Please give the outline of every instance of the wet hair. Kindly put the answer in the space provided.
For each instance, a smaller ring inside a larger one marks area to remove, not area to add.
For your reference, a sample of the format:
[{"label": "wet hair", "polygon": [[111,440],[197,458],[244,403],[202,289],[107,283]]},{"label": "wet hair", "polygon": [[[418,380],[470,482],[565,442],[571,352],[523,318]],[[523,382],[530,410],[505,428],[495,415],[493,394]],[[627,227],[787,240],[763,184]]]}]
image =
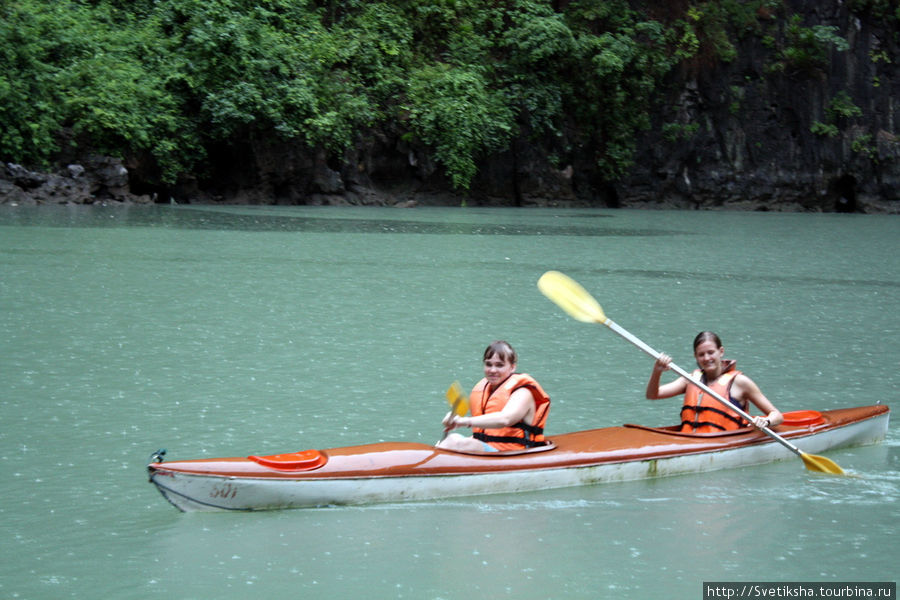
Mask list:
[{"label": "wet hair", "polygon": [[723,345],[718,335],[710,331],[703,331],[698,334],[695,338],[693,342],[693,348],[696,352],[697,347],[701,344],[705,342],[710,341],[714,342],[717,348],[721,348]]},{"label": "wet hair", "polygon": [[512,364],[517,364],[517,356],[515,351],[509,343],[505,341],[499,340],[491,343],[486,349],[483,356],[483,360],[487,360],[492,356],[496,354],[502,361]]}]

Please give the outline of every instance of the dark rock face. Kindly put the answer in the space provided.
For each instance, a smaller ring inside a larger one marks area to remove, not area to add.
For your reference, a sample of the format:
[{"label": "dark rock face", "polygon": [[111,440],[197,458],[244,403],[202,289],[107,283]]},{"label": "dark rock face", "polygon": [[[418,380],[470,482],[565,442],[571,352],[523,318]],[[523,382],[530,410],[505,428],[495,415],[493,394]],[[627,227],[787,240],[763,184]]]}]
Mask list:
[{"label": "dark rock face", "polygon": [[[643,139],[632,174],[617,184],[629,204],[662,203],[685,208],[740,208],[760,210],[803,210],[853,212],[900,212],[900,138],[896,135],[900,113],[900,75],[896,32],[882,30],[848,12],[840,3],[814,4],[800,8],[808,18],[824,26],[835,26],[847,40],[850,49],[830,52],[823,62],[803,65],[776,63],[772,52],[763,47],[760,37],[745,38],[734,62],[672,81],[669,109],[654,115],[655,128]],[[666,122],[695,127],[692,133],[673,142],[660,134]]]}]

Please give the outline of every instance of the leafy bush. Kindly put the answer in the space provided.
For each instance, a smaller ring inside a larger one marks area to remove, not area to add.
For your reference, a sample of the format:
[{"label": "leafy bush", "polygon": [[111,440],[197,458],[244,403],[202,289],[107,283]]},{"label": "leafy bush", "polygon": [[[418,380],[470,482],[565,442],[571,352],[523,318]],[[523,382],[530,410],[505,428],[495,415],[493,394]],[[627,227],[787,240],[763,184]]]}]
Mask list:
[{"label": "leafy bush", "polygon": [[826,111],[830,120],[836,120],[839,118],[847,118],[861,116],[863,111],[855,104],[850,96],[847,92],[842,90],[835,95],[830,102]]},{"label": "leafy bush", "polygon": [[67,67],[82,57],[94,55],[93,42],[82,33],[84,12],[72,9],[61,4],[51,5],[26,0],[18,3],[3,3],[0,15],[0,54],[4,68],[0,70],[0,116],[2,135],[0,139],[0,154],[14,160],[44,163],[58,147],[57,137],[69,120],[65,108],[66,91],[61,84]]},{"label": "leafy bush", "polygon": [[409,89],[410,108],[409,117],[413,129],[424,142],[435,148],[435,158],[446,166],[449,176],[456,187],[467,188],[477,170],[476,159],[490,151],[503,148],[514,132],[513,114],[506,104],[503,95],[489,89],[483,77],[477,70],[448,66],[426,66],[412,73]]},{"label": "leafy bush", "polygon": [[861,116],[863,111],[852,101],[852,99],[847,92],[842,90],[833,97],[825,109],[826,117],[826,124],[815,120],[810,129],[812,133],[823,136],[832,137],[836,137],[841,133],[837,123],[843,119]]},{"label": "leafy bush", "polygon": [[808,27],[802,25],[802,17],[794,14],[789,21],[785,37],[785,42],[779,53],[779,58],[773,66],[774,70],[789,70],[810,73],[821,69],[828,64],[828,53],[832,48],[837,51],[845,51],[850,48],[847,40],[838,34],[837,28],[832,26],[817,25]]}]

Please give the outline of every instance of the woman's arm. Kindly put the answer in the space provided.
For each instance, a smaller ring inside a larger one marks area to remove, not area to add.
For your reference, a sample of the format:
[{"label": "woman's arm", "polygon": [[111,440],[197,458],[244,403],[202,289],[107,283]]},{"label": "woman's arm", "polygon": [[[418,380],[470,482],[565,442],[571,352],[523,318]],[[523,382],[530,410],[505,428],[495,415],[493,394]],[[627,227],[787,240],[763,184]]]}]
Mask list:
[{"label": "woman's arm", "polygon": [[494,413],[489,413],[477,416],[457,417],[452,421],[452,427],[477,427],[483,429],[492,429],[510,426],[523,421],[530,423],[529,416],[534,414],[535,404],[531,391],[527,388],[520,388],[514,391],[502,411]]},{"label": "woman's arm", "polygon": [[664,385],[660,385],[660,378],[662,373],[669,369],[672,358],[665,354],[660,354],[655,363],[648,382],[646,392],[646,398],[651,400],[667,398],[682,394],[686,391],[686,382],[684,378],[680,377],[675,381]]},{"label": "woman's arm", "polygon": [[736,397],[741,400],[746,400],[753,403],[765,416],[761,416],[753,417],[754,424],[758,427],[765,426],[773,427],[783,422],[784,418],[782,414],[773,404],[761,391],[754,381],[742,373],[735,378]]}]

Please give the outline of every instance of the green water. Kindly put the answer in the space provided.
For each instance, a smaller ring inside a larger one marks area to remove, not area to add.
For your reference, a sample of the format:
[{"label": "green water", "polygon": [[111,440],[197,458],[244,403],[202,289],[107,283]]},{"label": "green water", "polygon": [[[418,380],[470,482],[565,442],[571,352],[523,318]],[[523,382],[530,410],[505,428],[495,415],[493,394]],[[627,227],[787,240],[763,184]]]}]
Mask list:
[{"label": "green water", "polygon": [[700,598],[702,581],[897,581],[900,568],[900,440],[895,423],[881,445],[837,451],[827,455],[858,478],[812,475],[798,460],[744,469],[610,485],[431,502],[245,514],[181,514],[145,480],[149,453],[164,446],[170,459],[261,454],[390,440],[433,442],[440,436],[444,389],[456,378],[468,387],[480,377],[480,351],[494,338],[508,339],[520,353],[520,369],[537,376],[554,400],[548,434],[632,422],[654,425],[674,423],[678,404],[642,400],[652,360],[604,328],[573,321],[539,293],[535,283],[546,269],[564,270],[593,292],[611,319],[691,368],[690,340],[701,328],[719,331],[727,351],[782,410],[895,403],[899,349],[900,219],[891,216],[558,210],[287,208],[256,207],[0,208],[0,487],[0,598],[408,598],[412,599],[503,598]]}]

